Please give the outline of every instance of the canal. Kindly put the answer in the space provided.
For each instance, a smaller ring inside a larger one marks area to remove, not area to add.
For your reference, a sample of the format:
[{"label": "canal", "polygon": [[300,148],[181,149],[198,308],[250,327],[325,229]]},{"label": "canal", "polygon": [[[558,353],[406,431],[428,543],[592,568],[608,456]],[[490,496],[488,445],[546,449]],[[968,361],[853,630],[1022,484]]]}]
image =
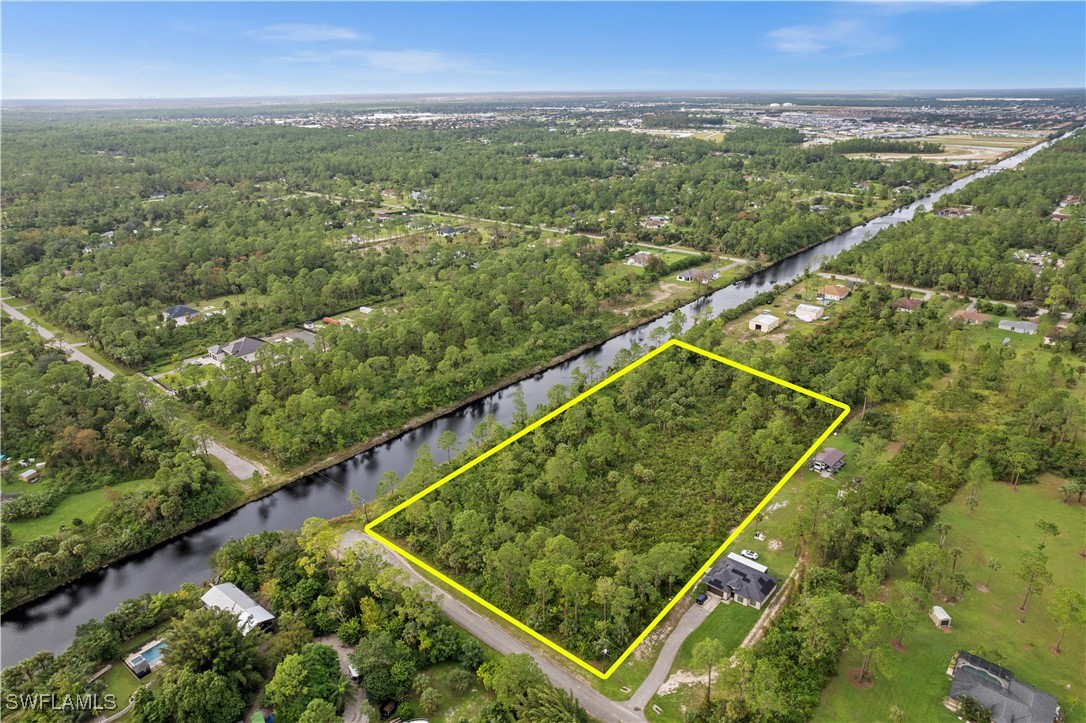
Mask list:
[{"label": "canal", "polygon": [[[93,618],[100,619],[123,601],[150,592],[177,590],[183,582],[197,582],[211,578],[210,556],[228,540],[268,530],[299,529],[307,517],[333,518],[350,511],[349,491],[354,488],[362,499],[373,499],[379,478],[391,471],[401,477],[409,471],[422,444],[436,451],[438,437],[449,429],[464,441],[483,417],[491,414],[503,425],[513,420],[513,390],[521,389],[529,409],[547,401],[547,393],[554,385],[570,383],[572,370],[593,358],[603,369],[609,366],[617,352],[635,342],[647,342],[652,329],[669,326],[670,314],[614,338],[578,356],[510,386],[334,466],[301,479],[273,493],[144,552],[84,576],[4,615],[0,625],[0,663],[6,667],[45,649],[58,654],[71,643],[77,626]],[[800,277],[808,266],[815,271],[822,262],[885,228],[910,220],[921,205],[929,209],[935,201],[975,180],[1016,166],[1054,140],[1026,150],[892,212],[836,236],[819,245],[682,307],[689,326],[695,313],[707,311],[713,315],[742,304],[762,292]]]}]

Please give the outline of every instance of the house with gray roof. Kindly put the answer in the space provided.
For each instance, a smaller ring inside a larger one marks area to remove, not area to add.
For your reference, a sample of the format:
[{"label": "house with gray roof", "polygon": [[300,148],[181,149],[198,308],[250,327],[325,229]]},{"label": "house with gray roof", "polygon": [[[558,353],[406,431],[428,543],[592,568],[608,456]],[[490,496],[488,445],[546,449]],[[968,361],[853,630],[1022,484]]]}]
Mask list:
[{"label": "house with gray roof", "polygon": [[1001,320],[998,324],[999,330],[1011,331],[1017,333],[1028,334],[1032,335],[1037,333],[1038,329],[1038,324],[1033,322],[1021,321]]},{"label": "house with gray roof", "polygon": [[213,363],[220,366],[225,359],[231,356],[252,363],[255,359],[257,350],[267,342],[254,337],[242,337],[226,344],[209,347],[208,354]]},{"label": "house with gray roof", "polygon": [[826,448],[818,453],[812,460],[810,466],[813,471],[836,473],[845,465],[845,454],[839,450],[832,448]]},{"label": "house with gray roof", "polygon": [[173,320],[177,326],[182,326],[199,317],[199,311],[191,307],[184,305],[175,305],[163,311],[162,316],[164,321]]},{"label": "house with gray roof", "polygon": [[734,601],[759,610],[777,588],[778,581],[769,574],[766,567],[729,552],[728,556],[714,565],[706,575],[704,580],[710,592],[719,596],[726,602]]},{"label": "house with gray roof", "polygon": [[996,664],[965,651],[959,651],[947,672],[953,680],[945,702],[947,707],[955,711],[959,710],[963,696],[972,698],[991,713],[992,723],[1057,723],[1063,717],[1056,697],[1037,688],[1017,680],[1013,672]]}]

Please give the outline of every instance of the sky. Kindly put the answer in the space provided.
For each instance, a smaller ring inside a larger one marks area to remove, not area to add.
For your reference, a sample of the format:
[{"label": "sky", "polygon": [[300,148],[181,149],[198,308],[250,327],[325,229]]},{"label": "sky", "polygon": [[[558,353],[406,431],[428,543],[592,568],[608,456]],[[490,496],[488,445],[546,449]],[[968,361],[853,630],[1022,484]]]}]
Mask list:
[{"label": "sky", "polygon": [[572,3],[429,3],[155,2],[96,3],[6,2],[0,3],[2,27],[2,94],[5,99],[185,98],[525,91],[678,90],[889,90],[1051,88],[1086,88],[1086,3],[944,2]]}]

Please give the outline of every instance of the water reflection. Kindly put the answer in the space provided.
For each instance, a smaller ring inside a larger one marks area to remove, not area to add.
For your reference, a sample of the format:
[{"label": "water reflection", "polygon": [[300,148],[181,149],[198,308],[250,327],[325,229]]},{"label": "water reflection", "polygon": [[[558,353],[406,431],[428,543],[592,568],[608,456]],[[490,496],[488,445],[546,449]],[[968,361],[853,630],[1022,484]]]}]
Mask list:
[{"label": "water reflection", "polygon": [[[44,597],[3,616],[0,661],[6,667],[41,650],[59,652],[71,642],[76,626],[92,618],[100,619],[124,600],[148,592],[177,589],[183,582],[198,582],[210,578],[209,557],[229,539],[269,530],[298,529],[308,517],[334,517],[350,511],[349,490],[354,488],[362,499],[372,499],[381,477],[389,472],[406,475],[423,443],[438,455],[437,438],[448,429],[464,441],[485,415],[492,415],[502,424],[511,422],[514,413],[513,390],[521,389],[529,410],[546,401],[548,391],[556,384],[570,384],[573,369],[592,359],[605,369],[619,350],[634,342],[648,344],[654,329],[665,329],[671,321],[670,315],[644,325],[587,352],[339,464],[308,477],[218,519],[106,569],[90,573]],[[910,219],[921,204],[929,208],[934,201],[973,180],[1012,167],[1039,150],[1039,145],[896,211],[841,234],[824,243],[681,308],[690,326],[696,312],[708,310],[714,315],[738,305],[773,286],[797,278],[809,267],[817,270],[824,261],[883,229]]]}]

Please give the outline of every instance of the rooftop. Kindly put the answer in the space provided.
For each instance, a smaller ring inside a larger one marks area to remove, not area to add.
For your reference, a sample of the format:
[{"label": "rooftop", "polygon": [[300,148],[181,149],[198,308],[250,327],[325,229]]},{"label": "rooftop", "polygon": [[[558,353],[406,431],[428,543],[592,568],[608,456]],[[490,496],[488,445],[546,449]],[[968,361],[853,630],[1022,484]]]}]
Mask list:
[{"label": "rooftop", "polygon": [[1059,707],[1057,698],[1033,686],[1018,681],[1012,672],[994,663],[964,651],[960,651],[955,664],[953,681],[948,695],[952,698],[967,696],[974,698],[984,707],[992,712],[992,723],[1051,723],[1057,719]]}]

